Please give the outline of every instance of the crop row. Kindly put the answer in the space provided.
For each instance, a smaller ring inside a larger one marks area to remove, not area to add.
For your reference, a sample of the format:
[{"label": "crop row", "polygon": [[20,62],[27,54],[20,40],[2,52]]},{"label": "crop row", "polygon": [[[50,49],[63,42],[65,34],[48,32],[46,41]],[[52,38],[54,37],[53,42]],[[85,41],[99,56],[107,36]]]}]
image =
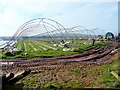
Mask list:
[{"label": "crop row", "polygon": [[21,50],[23,51],[25,48],[24,49],[24,45],[23,41],[21,41],[17,42],[14,46],[14,48],[18,48],[16,49]]},{"label": "crop row", "polygon": [[23,51],[28,52],[32,51],[30,52],[37,51],[42,51],[50,49],[55,50],[57,50],[57,48],[50,44],[39,41],[31,40],[24,40],[17,42],[14,46],[14,48],[18,48],[16,49]]}]

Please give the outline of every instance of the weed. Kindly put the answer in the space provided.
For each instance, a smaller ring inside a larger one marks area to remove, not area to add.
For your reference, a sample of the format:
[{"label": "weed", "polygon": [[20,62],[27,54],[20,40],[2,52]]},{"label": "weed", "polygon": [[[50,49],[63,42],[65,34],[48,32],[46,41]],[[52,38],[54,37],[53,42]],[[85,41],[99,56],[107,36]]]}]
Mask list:
[{"label": "weed", "polygon": [[70,72],[80,73],[80,69],[79,68],[75,68],[69,71],[72,71]]}]

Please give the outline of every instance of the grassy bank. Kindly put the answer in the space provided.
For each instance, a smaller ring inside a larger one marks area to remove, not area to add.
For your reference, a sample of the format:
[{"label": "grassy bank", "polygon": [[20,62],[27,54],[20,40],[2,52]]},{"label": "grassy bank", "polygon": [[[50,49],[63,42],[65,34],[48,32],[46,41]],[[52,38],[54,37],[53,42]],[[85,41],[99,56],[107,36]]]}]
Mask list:
[{"label": "grassy bank", "polygon": [[19,81],[16,85],[8,87],[11,88],[25,88],[23,89],[32,88],[64,88],[120,88],[120,84],[119,86],[120,81],[119,81],[110,73],[109,69],[118,73],[118,70],[120,70],[120,66],[119,68],[118,63],[120,63],[120,54],[118,59],[117,56],[115,59],[110,62],[105,64],[99,65],[86,65],[74,66],[62,69],[51,70],[47,70],[44,72],[39,73],[35,74],[30,74],[26,77]]}]

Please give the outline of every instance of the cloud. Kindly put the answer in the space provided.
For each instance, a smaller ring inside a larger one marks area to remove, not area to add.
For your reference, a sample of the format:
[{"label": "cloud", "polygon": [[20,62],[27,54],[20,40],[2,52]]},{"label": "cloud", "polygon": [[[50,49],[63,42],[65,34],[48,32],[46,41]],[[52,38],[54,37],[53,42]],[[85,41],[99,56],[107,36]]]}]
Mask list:
[{"label": "cloud", "polygon": [[111,31],[115,33],[116,35],[118,30],[117,28],[118,28],[117,24],[118,16],[117,11],[118,13],[117,2],[116,4],[114,3],[86,3],[88,4],[84,3],[86,4],[81,7],[76,8],[72,11],[68,13],[64,13],[64,14],[65,15],[56,17],[56,20],[60,21],[62,24],[62,21],[64,26],[69,26],[67,27],[72,26],[70,27],[78,25],[83,26],[89,29],[92,28],[90,29],[95,28],[100,28],[106,31],[107,33],[107,31]]},{"label": "cloud", "polygon": [[49,2],[45,3],[47,2],[40,2],[37,0],[32,1],[34,0],[3,0],[1,1],[0,2],[0,9],[1,7],[0,16],[0,33],[1,31],[0,36],[2,36],[13,35],[19,27],[21,25],[25,22],[31,19],[36,18],[35,15],[37,16],[38,13],[40,17],[40,13],[44,12],[46,9],[47,3]]},{"label": "cloud", "polygon": [[108,30],[112,30],[112,29],[116,30],[117,29],[117,25],[114,24],[117,24],[117,6],[116,8],[117,3],[110,3],[104,2],[100,3],[78,2],[73,2],[75,1],[69,2],[56,2],[53,0],[52,1],[54,2],[52,2],[49,0],[41,0],[43,1],[37,0],[3,0],[1,1],[0,2],[0,6],[1,10],[0,13],[0,36],[3,35],[1,36],[13,35],[19,27],[20,26],[26,22],[32,19],[36,18],[40,18],[45,17],[53,19],[59,22],[64,26],[66,27],[70,27],[78,25],[80,25],[84,26],[88,28],[94,28],[99,27]]}]

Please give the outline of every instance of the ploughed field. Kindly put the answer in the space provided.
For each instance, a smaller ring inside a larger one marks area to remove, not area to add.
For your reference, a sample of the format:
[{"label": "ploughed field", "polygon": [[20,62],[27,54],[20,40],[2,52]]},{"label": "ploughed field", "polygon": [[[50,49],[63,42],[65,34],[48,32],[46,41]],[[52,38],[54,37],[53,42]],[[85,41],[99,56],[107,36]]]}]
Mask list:
[{"label": "ploughed field", "polygon": [[[98,45],[93,47],[88,45],[89,48],[83,50],[80,48],[86,45],[84,45],[82,46],[75,51],[78,51],[79,49],[79,52],[73,52],[66,55],[62,53],[61,55],[58,55],[50,57],[42,57],[26,58],[17,58],[13,60],[5,60],[1,62],[14,63],[12,64],[4,64],[2,65],[2,69],[3,73],[7,74],[8,73],[18,73],[16,72],[29,69],[33,72],[31,73],[38,73],[43,71],[50,70],[59,69],[73,66],[82,65],[86,65],[97,64],[99,65],[110,61],[110,60],[120,49],[118,43],[114,42],[110,42],[110,43],[105,45],[101,45],[95,44]],[[57,51],[60,51],[61,47],[57,47],[49,45],[48,46],[44,46],[46,45],[45,43],[38,43],[41,41],[36,41],[36,43],[31,42],[31,43],[27,41],[23,41],[26,42],[21,45],[18,44],[14,46],[20,47],[20,46],[24,45],[25,48],[23,52],[26,52],[28,49],[28,51],[32,49],[34,52],[38,52],[35,50],[39,50],[41,48],[37,48],[41,46],[45,47],[43,48],[48,48],[53,47],[50,49],[60,49]],[[24,44],[29,44],[29,46]],[[45,44],[45,45],[41,45],[41,44]],[[56,51],[58,50],[54,50],[52,51]],[[38,45],[40,44],[40,46]],[[62,50],[61,52],[63,52]],[[48,47],[49,46],[51,47]]]}]

